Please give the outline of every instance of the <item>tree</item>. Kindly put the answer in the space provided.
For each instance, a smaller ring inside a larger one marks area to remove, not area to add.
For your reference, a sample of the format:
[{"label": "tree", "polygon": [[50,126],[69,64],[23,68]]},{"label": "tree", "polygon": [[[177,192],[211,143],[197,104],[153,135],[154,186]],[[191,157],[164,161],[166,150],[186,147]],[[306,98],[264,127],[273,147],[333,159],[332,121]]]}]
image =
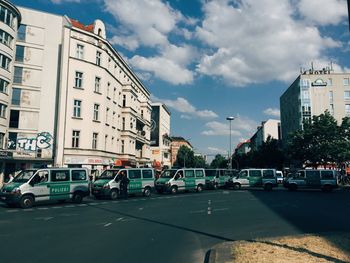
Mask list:
[{"label": "tree", "polygon": [[194,152],[188,147],[183,145],[179,148],[174,166],[179,167],[194,167],[195,164],[194,159]]},{"label": "tree", "polygon": [[220,154],[217,154],[213,160],[212,161],[210,165],[210,168],[227,168],[228,166],[228,161],[225,157]]},{"label": "tree", "polygon": [[193,167],[196,168],[206,168],[206,163],[205,159],[201,156],[194,156],[194,163]]}]

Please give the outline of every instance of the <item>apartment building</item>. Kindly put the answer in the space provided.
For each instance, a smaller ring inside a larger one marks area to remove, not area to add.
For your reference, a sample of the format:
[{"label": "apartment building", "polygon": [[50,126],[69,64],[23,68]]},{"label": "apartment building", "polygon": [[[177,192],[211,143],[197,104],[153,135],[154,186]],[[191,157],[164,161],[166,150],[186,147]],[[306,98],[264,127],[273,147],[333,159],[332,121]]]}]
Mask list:
[{"label": "apartment building", "polygon": [[192,150],[193,150],[193,147],[189,141],[182,137],[178,137],[172,136],[171,139],[171,165],[175,165],[174,164],[176,160],[178,151],[181,146],[185,146]]},{"label": "apartment building", "polygon": [[159,103],[152,103],[152,114],[151,123],[152,121],[151,130],[151,146],[153,165],[156,169],[161,169],[164,167],[171,168],[171,147],[170,149],[171,143],[170,132],[171,114],[169,110],[165,104]]},{"label": "apartment building", "polygon": [[150,136],[151,116],[150,93],[118,53],[107,40],[104,22],[97,20],[89,25],[84,25],[74,19],[27,8],[16,7],[5,1],[1,1],[0,21],[0,54],[4,67],[0,69],[1,73],[0,100],[1,113],[0,120],[0,174],[6,174],[24,168],[36,168],[44,166],[66,166],[73,167],[82,166],[94,169],[102,169],[112,164],[135,166],[142,166],[151,163]]},{"label": "apartment building", "polygon": [[320,70],[315,70],[313,67],[308,70],[302,70],[301,74],[296,79],[283,94],[280,98],[281,124],[282,136],[283,145],[287,142],[290,133],[302,128],[303,121],[311,119],[313,115],[319,115],[323,113],[327,110],[331,113],[338,122],[341,123],[343,117],[350,116],[350,73],[336,73],[331,66]]},{"label": "apartment building", "polygon": [[270,119],[262,122],[260,126],[257,127],[257,131],[254,134],[250,139],[250,149],[253,151],[258,150],[258,149],[263,143],[267,141],[268,137],[272,137],[270,138],[273,139],[281,140],[281,132],[280,121],[278,120]]}]

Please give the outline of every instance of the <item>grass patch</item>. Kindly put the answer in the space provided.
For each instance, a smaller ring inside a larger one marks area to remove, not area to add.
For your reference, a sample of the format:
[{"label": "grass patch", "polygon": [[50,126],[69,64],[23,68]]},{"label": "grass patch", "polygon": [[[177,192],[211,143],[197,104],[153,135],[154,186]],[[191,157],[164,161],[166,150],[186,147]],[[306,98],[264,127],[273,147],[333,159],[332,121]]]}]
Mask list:
[{"label": "grass patch", "polygon": [[249,241],[241,241],[233,242],[232,251],[232,255],[235,263],[254,263],[258,262],[263,263],[267,262],[270,263],[289,263],[291,262],[296,263],[300,262],[317,263],[334,262],[341,263],[350,262],[350,233],[341,233],[339,234],[311,235],[289,236],[272,239],[260,239]]}]

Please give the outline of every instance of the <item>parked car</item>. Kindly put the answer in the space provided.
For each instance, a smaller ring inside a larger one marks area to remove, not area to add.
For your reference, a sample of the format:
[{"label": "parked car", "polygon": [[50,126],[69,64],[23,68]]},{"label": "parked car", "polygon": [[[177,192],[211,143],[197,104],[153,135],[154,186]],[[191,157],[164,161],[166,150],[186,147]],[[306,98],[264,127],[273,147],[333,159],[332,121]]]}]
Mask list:
[{"label": "parked car", "polygon": [[283,172],[282,171],[278,171],[277,169],[276,173],[277,179],[277,183],[279,184],[283,184],[284,179]]}]

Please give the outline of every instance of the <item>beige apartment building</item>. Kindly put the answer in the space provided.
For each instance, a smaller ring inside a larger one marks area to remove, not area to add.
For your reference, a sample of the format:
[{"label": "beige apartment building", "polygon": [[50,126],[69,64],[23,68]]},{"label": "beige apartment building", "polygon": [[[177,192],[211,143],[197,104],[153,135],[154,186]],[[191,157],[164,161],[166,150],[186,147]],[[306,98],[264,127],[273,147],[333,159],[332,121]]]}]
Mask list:
[{"label": "beige apartment building", "polygon": [[312,116],[321,114],[328,110],[340,124],[343,117],[350,116],[350,73],[338,73],[333,70],[331,66],[320,70],[316,70],[312,68],[309,70],[302,70],[302,72],[283,94],[280,98],[281,124],[282,136],[282,140],[285,145],[290,133],[302,128],[303,120],[311,119]]},{"label": "beige apartment building", "polygon": [[267,120],[262,122],[260,126],[257,127],[257,131],[254,134],[250,139],[250,149],[253,151],[258,150],[258,149],[263,143],[267,141],[268,137],[271,137],[271,139],[281,140],[281,133],[280,120],[269,119]]},{"label": "beige apartment building", "polygon": [[193,150],[193,147],[189,141],[182,137],[177,137],[173,136],[172,138],[171,136],[171,165],[175,165],[174,164],[176,160],[178,151],[181,146],[185,146],[192,150]]},{"label": "beige apartment building", "polygon": [[[151,163],[150,136],[151,116],[150,93],[106,38],[105,25],[99,19],[86,26],[74,19],[27,8],[16,7],[5,1],[0,0],[0,33],[2,37],[0,43],[0,80],[0,175],[5,175],[24,168],[36,168],[44,166],[67,166],[74,167],[81,166],[100,170],[111,165],[143,166]],[[4,20],[1,11],[6,15]]]}]

